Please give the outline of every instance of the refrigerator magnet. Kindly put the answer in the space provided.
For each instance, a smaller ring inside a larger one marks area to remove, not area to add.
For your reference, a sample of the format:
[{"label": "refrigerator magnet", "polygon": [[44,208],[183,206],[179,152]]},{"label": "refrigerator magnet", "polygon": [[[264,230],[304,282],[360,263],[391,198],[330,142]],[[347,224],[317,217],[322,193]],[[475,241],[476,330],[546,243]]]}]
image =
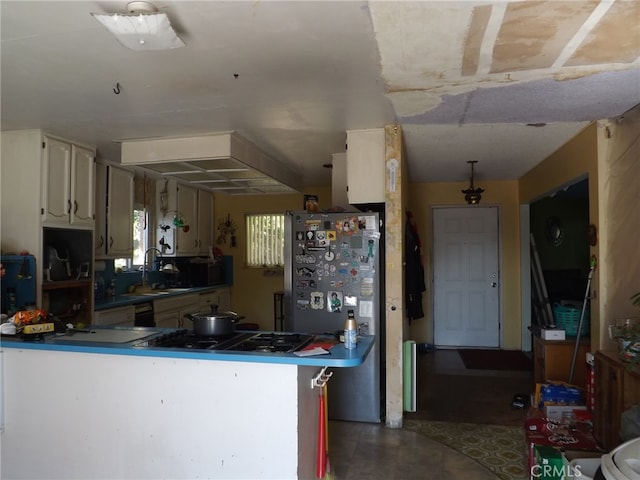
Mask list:
[{"label": "refrigerator magnet", "polygon": [[343,300],[343,296],[341,292],[335,291],[329,291],[327,296],[328,298],[327,306],[327,310],[332,313],[340,313],[342,308]]},{"label": "refrigerator magnet", "polygon": [[360,285],[360,295],[363,296],[373,296],[374,291],[373,286],[373,278],[363,278]]},{"label": "refrigerator magnet", "polygon": [[353,295],[345,295],[344,298],[344,306],[357,306],[357,297]]},{"label": "refrigerator magnet", "polygon": [[320,310],[324,308],[324,294],[321,292],[319,292],[315,291],[317,292],[312,292],[310,296],[311,300],[310,304],[312,309],[316,310]]}]

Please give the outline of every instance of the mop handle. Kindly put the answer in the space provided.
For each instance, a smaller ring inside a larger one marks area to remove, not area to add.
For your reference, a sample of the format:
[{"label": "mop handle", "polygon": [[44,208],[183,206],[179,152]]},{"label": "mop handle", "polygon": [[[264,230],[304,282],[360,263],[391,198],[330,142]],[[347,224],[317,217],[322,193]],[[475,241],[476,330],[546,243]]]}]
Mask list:
[{"label": "mop handle", "polygon": [[590,264],[590,272],[589,270],[587,285],[580,318],[578,326],[576,339],[573,351],[571,365],[568,379],[568,383],[571,384],[573,379],[577,354],[579,348],[579,344],[581,335],[583,322],[587,303],[590,297],[590,286],[596,266],[596,259],[595,255],[591,257]]}]

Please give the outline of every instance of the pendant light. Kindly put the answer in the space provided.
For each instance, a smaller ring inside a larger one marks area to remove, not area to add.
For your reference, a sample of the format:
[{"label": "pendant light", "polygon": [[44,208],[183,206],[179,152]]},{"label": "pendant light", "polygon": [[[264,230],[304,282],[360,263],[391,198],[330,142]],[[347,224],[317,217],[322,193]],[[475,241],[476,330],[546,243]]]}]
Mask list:
[{"label": "pendant light", "polygon": [[471,166],[470,188],[460,191],[466,196],[464,197],[468,204],[475,205],[479,203],[481,199],[481,195],[485,190],[481,188],[474,188],[474,165],[478,161],[467,161]]}]

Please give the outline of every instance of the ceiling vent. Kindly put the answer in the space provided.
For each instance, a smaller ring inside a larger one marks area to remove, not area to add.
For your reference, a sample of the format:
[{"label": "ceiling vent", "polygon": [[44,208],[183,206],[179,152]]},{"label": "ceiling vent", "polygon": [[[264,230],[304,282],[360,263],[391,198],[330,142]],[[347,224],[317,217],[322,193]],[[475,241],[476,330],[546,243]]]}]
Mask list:
[{"label": "ceiling vent", "polygon": [[123,141],[121,147],[121,165],[138,166],[192,185],[212,191],[231,194],[271,194],[294,193],[301,191],[301,173],[260,151],[253,143],[234,132],[185,137],[171,137],[140,139]]}]

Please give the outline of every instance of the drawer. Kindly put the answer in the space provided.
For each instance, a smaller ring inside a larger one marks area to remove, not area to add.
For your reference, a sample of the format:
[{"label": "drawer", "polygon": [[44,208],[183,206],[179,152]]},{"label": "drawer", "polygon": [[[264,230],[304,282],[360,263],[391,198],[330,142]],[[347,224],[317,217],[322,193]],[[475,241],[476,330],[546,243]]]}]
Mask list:
[{"label": "drawer", "polygon": [[176,295],[153,300],[154,313],[158,313],[170,311],[179,311],[190,307],[199,305],[199,294],[187,294],[183,295]]}]

